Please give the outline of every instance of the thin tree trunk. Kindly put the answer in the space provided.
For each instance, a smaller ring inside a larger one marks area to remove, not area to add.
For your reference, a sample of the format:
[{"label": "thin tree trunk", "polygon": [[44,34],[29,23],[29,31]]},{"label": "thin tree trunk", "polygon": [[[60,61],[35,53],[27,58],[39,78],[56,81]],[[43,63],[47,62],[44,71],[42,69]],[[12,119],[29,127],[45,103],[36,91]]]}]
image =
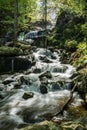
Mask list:
[{"label": "thin tree trunk", "polygon": [[17,42],[17,38],[18,26],[18,0],[14,0],[14,44],[18,43]]}]

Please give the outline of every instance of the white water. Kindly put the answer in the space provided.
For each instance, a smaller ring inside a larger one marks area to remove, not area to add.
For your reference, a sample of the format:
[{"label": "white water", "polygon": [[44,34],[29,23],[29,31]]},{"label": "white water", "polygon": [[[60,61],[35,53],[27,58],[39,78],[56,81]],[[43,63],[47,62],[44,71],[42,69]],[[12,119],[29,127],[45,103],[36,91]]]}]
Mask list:
[{"label": "white water", "polygon": [[[1,102],[1,103],[0,112],[1,110],[0,117],[0,129],[3,130],[12,130],[17,127],[21,124],[28,123],[32,123],[40,121],[45,120],[45,115],[48,114],[54,114],[59,111],[60,111],[62,107],[70,95],[70,91],[62,88],[61,90],[52,91],[52,87],[51,82],[62,81],[70,80],[70,78],[73,74],[75,72],[75,68],[70,65],[66,64],[61,64],[60,60],[59,62],[60,56],[60,54],[56,52],[52,53],[51,51],[45,49],[41,49],[39,48],[33,54],[35,57],[36,62],[37,62],[35,66],[30,69],[33,70],[34,70],[34,68],[40,69],[40,72],[36,73],[33,72],[27,75],[25,75],[23,74],[12,77],[12,78],[14,82],[11,83],[5,86],[6,87],[4,91],[8,93],[8,98],[4,100],[4,98]],[[41,83],[39,77],[42,74],[47,71],[51,72],[52,78],[48,80],[47,88],[48,92],[47,94],[41,94],[40,91],[40,85]],[[80,99],[79,95],[75,92],[73,97],[73,101],[71,105],[73,105],[77,106],[81,105],[82,100]],[[26,100],[23,98],[23,94],[26,92],[30,92],[30,91],[34,92],[34,97]],[[15,89],[14,86],[15,82],[22,83],[21,87],[19,89]],[[43,62],[43,57],[49,58],[47,59],[51,61],[51,63],[49,63]],[[23,77],[23,81],[21,81],[21,77]],[[52,56],[56,58],[52,59]],[[12,125],[13,123],[13,129],[12,127],[11,123]],[[41,56],[42,58],[42,59],[40,58]],[[6,124],[8,123],[9,125]]]}]

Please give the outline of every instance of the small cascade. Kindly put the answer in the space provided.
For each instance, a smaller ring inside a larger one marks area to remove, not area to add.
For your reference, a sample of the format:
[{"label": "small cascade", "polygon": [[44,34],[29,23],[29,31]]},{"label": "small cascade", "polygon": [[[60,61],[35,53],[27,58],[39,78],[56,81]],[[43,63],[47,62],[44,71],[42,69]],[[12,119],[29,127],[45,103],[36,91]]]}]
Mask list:
[{"label": "small cascade", "polygon": [[[19,127],[21,124],[21,126],[26,125],[29,123],[33,123],[40,122],[44,120],[46,120],[47,115],[52,115],[61,110],[61,109],[66,101],[69,97],[70,95],[70,91],[73,87],[73,83],[71,79],[70,78],[75,72],[76,71],[74,67],[70,65],[66,64],[62,64],[59,59],[60,59],[60,55],[59,52],[52,52],[48,50],[41,48],[37,48],[33,53],[36,63],[35,65],[31,67],[28,74],[21,74],[13,75],[10,77],[4,80],[3,83],[5,86],[1,92],[1,93],[5,93],[6,96],[1,99],[0,102],[0,123],[0,129],[3,130],[12,130]],[[72,103],[71,102],[70,107],[74,105],[75,106],[80,106],[83,101],[79,96],[77,92],[74,92]],[[14,70],[13,65],[13,61],[12,64],[12,71]],[[67,113],[67,118],[69,118],[68,115]]]}]

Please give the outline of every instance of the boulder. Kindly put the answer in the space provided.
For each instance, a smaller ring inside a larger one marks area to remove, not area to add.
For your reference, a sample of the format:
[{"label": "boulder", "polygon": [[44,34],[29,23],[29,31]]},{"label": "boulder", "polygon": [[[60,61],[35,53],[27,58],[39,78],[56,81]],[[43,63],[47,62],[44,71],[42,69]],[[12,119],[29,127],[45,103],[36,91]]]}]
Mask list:
[{"label": "boulder", "polygon": [[42,94],[46,94],[47,92],[47,86],[45,84],[41,84],[40,87],[40,91]]},{"label": "boulder", "polygon": [[42,77],[51,78],[52,78],[52,76],[50,72],[51,71],[47,71],[45,72],[39,76],[40,80]]},{"label": "boulder", "polygon": [[48,83],[48,79],[45,77],[43,77],[40,79],[41,83],[42,84],[43,84],[47,85]]},{"label": "boulder", "polygon": [[15,84],[14,82],[14,87],[15,89],[19,89],[20,88],[20,84],[16,82]]},{"label": "boulder", "polygon": [[23,98],[26,100],[33,97],[34,95],[34,93],[30,92],[25,92],[22,97]]},{"label": "boulder", "polygon": [[8,78],[4,80],[3,83],[4,85],[11,84],[9,83],[16,81],[12,78]]},{"label": "boulder", "polygon": [[23,56],[25,57],[21,56],[23,57],[1,57],[0,60],[1,61],[0,64],[0,72],[3,72],[1,73],[6,72],[17,72],[29,69],[29,67],[30,69],[33,64],[34,66],[36,62],[32,61],[32,63],[27,57]]},{"label": "boulder", "polygon": [[39,68],[35,68],[33,71],[33,73],[41,73],[41,69]]}]

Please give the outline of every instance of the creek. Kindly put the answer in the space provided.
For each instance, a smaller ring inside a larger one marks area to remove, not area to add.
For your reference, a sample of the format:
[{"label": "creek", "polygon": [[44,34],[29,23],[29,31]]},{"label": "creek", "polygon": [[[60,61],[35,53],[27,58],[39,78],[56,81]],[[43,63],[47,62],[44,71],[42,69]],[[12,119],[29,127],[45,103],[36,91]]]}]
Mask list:
[{"label": "creek", "polygon": [[[72,66],[68,64],[63,64],[60,62],[60,58],[61,52],[58,50],[53,51],[41,48],[38,48],[34,50],[33,49],[32,54],[36,63],[36,64],[29,69],[27,73],[23,73],[11,75],[7,78],[3,80],[0,80],[0,130],[17,130],[27,125],[46,120],[47,116],[47,115],[51,115],[61,110],[67,99],[69,98],[71,89],[73,88],[73,83],[71,77],[76,71],[76,69]],[[69,111],[65,110],[62,115],[57,116],[56,118],[60,118],[60,120],[64,119],[65,120],[74,120],[74,117],[78,119],[78,113],[76,116],[76,112],[74,115],[74,111],[73,108],[75,108],[81,106],[84,101],[81,99],[79,94],[75,91],[73,94],[73,99],[69,105],[69,108],[72,108],[72,114]]]}]

